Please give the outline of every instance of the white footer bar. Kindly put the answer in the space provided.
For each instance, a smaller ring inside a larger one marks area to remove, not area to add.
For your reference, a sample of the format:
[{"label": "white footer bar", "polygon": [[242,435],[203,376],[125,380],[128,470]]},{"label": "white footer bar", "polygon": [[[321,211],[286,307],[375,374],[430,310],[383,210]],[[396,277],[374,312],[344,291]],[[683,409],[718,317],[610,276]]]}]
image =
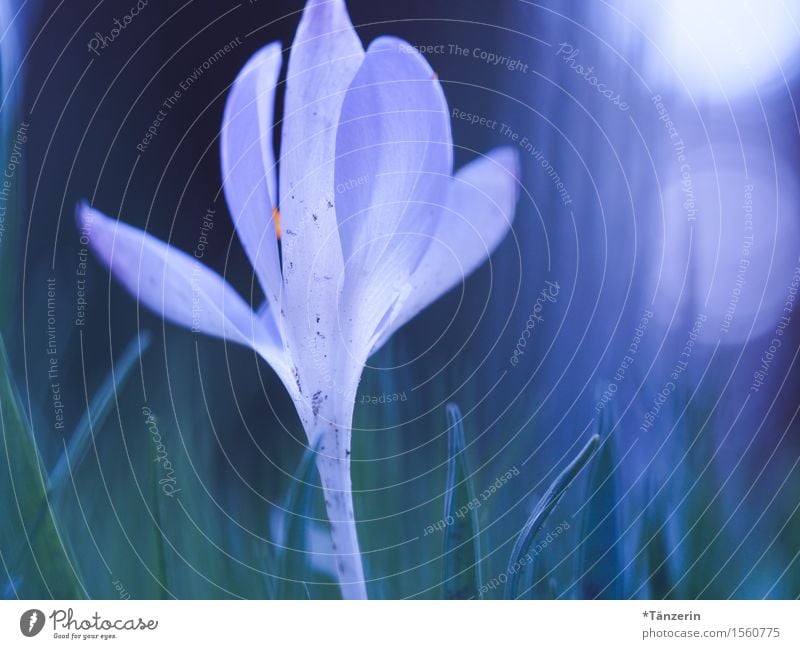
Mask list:
[{"label": "white footer bar", "polygon": [[800,604],[796,601],[630,601],[616,602],[594,601],[474,601],[464,602],[396,601],[351,602],[323,601],[270,602],[254,601],[47,601],[0,601],[0,647],[88,646],[141,647],[145,648],[198,646],[261,647],[404,647],[522,647],[571,646],[612,647],[683,646],[800,647]]}]

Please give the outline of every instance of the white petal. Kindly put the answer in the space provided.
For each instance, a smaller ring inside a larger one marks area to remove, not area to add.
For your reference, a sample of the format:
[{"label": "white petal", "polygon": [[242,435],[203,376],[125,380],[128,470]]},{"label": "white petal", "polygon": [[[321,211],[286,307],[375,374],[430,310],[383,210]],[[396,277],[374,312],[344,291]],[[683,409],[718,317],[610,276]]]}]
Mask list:
[{"label": "white petal", "polygon": [[425,308],[459,283],[484,263],[506,235],[511,226],[518,197],[519,177],[519,157],[516,150],[506,147],[493,150],[484,156],[471,162],[457,172],[450,188],[449,206],[440,216],[434,239],[411,278],[411,289],[393,321],[388,322],[373,350],[377,351],[394,332]]},{"label": "white petal", "polygon": [[[296,367],[298,385],[308,399],[320,390],[324,399],[338,384],[333,350],[338,343],[338,298],[337,283],[342,273],[342,257],[335,211],[334,166],[336,133],[345,92],[364,58],[363,48],[353,28],[342,0],[311,0],[307,3],[292,47],[287,74],[285,110],[282,128],[280,170],[279,176],[284,288],[283,320],[282,327]],[[301,413],[305,426],[310,425],[306,416]]]},{"label": "white petal", "polygon": [[253,55],[236,78],[226,102],[221,133],[221,157],[224,189],[238,235],[274,312],[278,310],[281,286],[281,275],[273,211],[277,203],[276,170],[272,140],[274,116],[275,88],[281,66],[281,51],[279,43],[272,43]]},{"label": "white petal", "polygon": [[191,256],[170,246],[137,228],[109,218],[85,204],[79,204],[77,211],[79,226],[88,232],[91,248],[119,281],[143,304],[169,321],[187,328],[251,347],[260,353],[281,376],[287,374],[282,345],[275,326],[266,326],[237,293],[223,278]]},{"label": "white petal", "polygon": [[349,90],[343,107],[337,140],[336,187],[343,187],[337,206],[345,265],[344,311],[352,318],[356,343],[369,343],[381,321],[408,293],[410,277],[428,246],[437,225],[437,217],[445,203],[452,170],[452,147],[448,109],[441,85],[429,65],[413,47],[395,37],[381,37],[371,44],[364,61]]}]

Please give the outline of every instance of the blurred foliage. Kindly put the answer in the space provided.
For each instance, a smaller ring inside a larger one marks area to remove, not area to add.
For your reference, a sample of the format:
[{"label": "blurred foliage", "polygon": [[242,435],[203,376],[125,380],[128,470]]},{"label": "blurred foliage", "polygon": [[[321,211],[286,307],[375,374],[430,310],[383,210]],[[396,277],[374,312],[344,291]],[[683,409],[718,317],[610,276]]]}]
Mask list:
[{"label": "blurred foliage", "polygon": [[454,404],[447,404],[448,436],[448,459],[444,514],[439,524],[443,527],[443,551],[444,567],[442,582],[445,599],[473,599],[482,597],[480,537],[477,513],[482,501],[475,495],[472,473],[467,460],[465,435],[461,410]]}]

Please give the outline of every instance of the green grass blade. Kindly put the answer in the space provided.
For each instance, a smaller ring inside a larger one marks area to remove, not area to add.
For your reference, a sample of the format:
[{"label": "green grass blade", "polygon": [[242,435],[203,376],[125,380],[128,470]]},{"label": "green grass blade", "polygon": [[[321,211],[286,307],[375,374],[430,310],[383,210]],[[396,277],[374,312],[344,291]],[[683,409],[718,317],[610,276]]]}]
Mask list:
[{"label": "green grass blade", "polygon": [[455,404],[449,403],[446,408],[448,425],[448,460],[444,515],[445,526],[443,544],[443,586],[445,599],[468,599],[481,597],[481,585],[479,529],[477,517],[477,502],[465,451],[466,445],[461,412]]},{"label": "green grass blade", "polygon": [[623,582],[622,536],[619,521],[618,503],[620,490],[615,468],[616,460],[614,440],[607,435],[599,449],[591,473],[587,491],[586,504],[582,522],[581,545],[577,575],[581,576],[578,591],[578,599],[621,599]]},{"label": "green grass blade", "polygon": [[3,343],[0,337],[0,521],[0,557],[8,579],[2,591],[10,597],[39,598],[45,596],[59,598],[80,598],[85,596],[85,592],[52,518],[52,512],[47,504],[42,463],[31,427],[24,414],[24,408],[11,379],[9,366]]},{"label": "green grass blade", "polygon": [[306,526],[313,517],[313,499],[317,481],[316,460],[318,449],[309,447],[304,452],[287,492],[285,504],[278,525],[277,564],[280,568],[280,584],[279,589],[280,597],[286,599],[308,599],[308,587],[304,580],[310,577],[312,573],[311,557],[306,542],[307,537]]},{"label": "green grass blade", "polygon": [[114,369],[107,377],[92,399],[55,466],[49,475],[47,483],[47,492],[57,497],[66,487],[69,474],[77,469],[86,455],[94,430],[101,430],[104,422],[110,411],[118,390],[124,385],[137,361],[150,345],[151,337],[149,332],[144,332],[129,343]]},{"label": "green grass blade", "polygon": [[635,597],[651,599],[664,599],[673,587],[675,582],[670,558],[671,552],[671,547],[667,537],[666,517],[661,502],[656,498],[643,514],[639,543],[641,572]]},{"label": "green grass blade", "polygon": [[515,599],[518,593],[519,576],[520,570],[514,567],[528,563],[523,559],[528,553],[531,545],[536,536],[541,530],[548,517],[578,474],[587,463],[599,443],[599,436],[594,434],[577,456],[562,472],[547,489],[533,510],[528,520],[519,535],[512,551],[507,573],[509,575],[506,585],[505,599]]},{"label": "green grass blade", "polygon": [[[88,409],[83,415],[55,466],[48,476],[45,487],[46,494],[41,498],[39,506],[28,527],[30,537],[35,538],[40,532],[44,523],[52,523],[52,514],[59,515],[59,504],[63,495],[70,492],[72,488],[68,479],[77,469],[86,455],[92,435],[92,430],[100,430],[104,421],[109,414],[116,393],[129,377],[131,370],[140,356],[150,344],[150,333],[145,333],[130,342],[116,366],[116,373],[110,373],[99,390],[95,394]],[[61,537],[59,541],[63,548],[71,556],[72,570],[79,577],[76,555],[68,538]],[[25,552],[25,541],[15,553],[15,561]]]}]

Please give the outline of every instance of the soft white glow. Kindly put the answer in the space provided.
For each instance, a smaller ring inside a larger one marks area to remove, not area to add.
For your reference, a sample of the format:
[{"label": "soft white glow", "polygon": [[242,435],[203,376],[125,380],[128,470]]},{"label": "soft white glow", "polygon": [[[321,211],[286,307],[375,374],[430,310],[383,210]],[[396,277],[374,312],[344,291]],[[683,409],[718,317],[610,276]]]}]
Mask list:
[{"label": "soft white glow", "polygon": [[800,0],[665,0],[660,3],[638,2],[625,2],[623,12],[635,22],[652,42],[643,42],[641,47],[644,52],[643,71],[648,82],[658,86],[654,91],[663,91],[663,85],[667,84],[680,92],[689,92],[697,100],[710,99],[719,101],[747,93],[762,92],[768,85],[785,83],[796,70],[800,48]]},{"label": "soft white glow", "polygon": [[[707,169],[693,173],[692,186],[696,221],[688,220],[685,188],[676,183],[664,191],[664,265],[659,269],[660,283],[656,303],[663,306],[662,315],[669,318],[679,303],[694,315],[694,311],[704,311],[709,319],[700,337],[708,342],[739,343],[773,331],[782,314],[789,286],[799,262],[800,242],[797,224],[797,184],[786,174],[776,189],[775,177],[756,170],[768,168],[769,160],[751,161],[750,178],[740,169]],[[661,259],[661,237],[653,243],[653,259]],[[681,288],[689,263],[686,285]],[[692,252],[689,262],[690,236]]]}]

